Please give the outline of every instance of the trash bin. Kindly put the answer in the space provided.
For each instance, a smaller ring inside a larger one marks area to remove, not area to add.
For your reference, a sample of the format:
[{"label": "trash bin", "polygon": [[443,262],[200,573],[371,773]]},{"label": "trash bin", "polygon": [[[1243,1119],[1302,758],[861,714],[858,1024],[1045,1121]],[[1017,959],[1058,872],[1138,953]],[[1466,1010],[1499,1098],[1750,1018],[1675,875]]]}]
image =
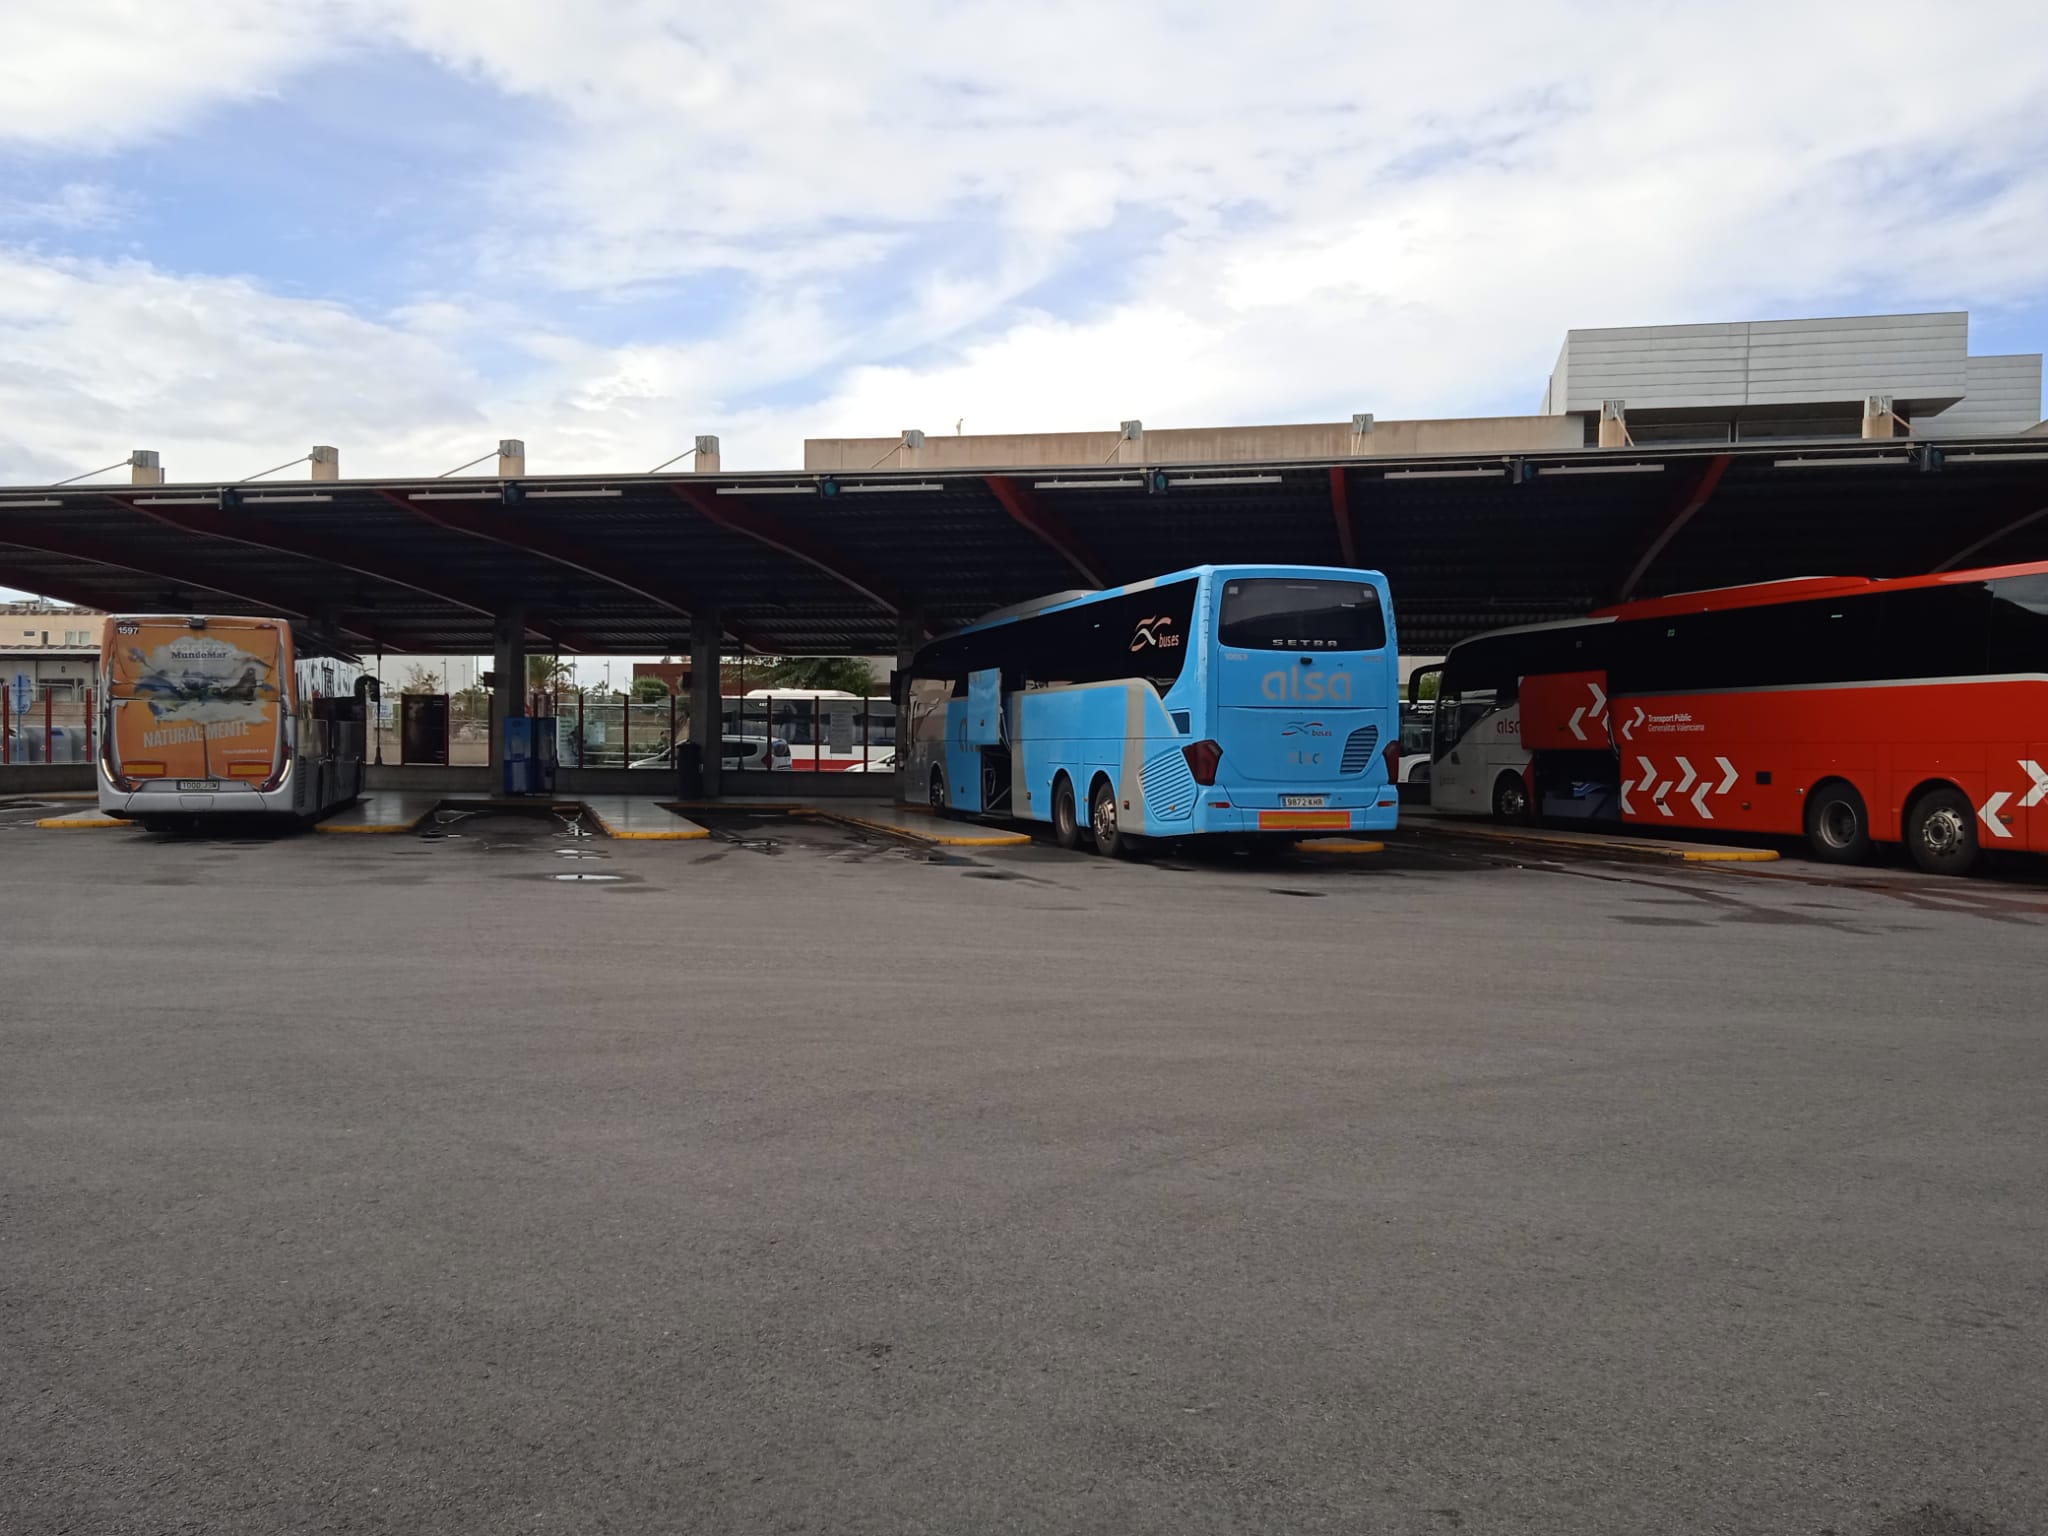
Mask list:
[{"label": "trash bin", "polygon": [[683,741],[675,745],[674,756],[677,772],[677,797],[686,800],[702,799],[704,795],[703,757],[701,744],[694,741]]}]

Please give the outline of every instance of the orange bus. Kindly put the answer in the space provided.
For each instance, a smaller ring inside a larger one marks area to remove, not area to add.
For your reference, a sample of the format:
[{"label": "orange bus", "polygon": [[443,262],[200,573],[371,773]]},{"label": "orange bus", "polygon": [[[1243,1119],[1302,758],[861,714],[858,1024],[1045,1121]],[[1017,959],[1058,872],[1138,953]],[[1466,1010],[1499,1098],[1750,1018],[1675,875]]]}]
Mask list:
[{"label": "orange bus", "polygon": [[100,668],[102,711],[98,793],[101,810],[155,829],[194,825],[216,816],[256,814],[312,821],[359,796],[363,790],[367,702],[377,689],[356,658],[320,647],[282,619],[211,615],[113,615],[106,621]]},{"label": "orange bus", "polygon": [[2048,851],[2048,562],[1896,579],[1802,578],[1629,602],[1576,620],[1480,634],[1452,648],[1439,669],[1431,773],[1432,808],[1504,819],[1538,816],[1805,837],[1823,860],[1861,863],[1878,843],[1902,843],[1927,872],[1966,874],[1985,849]]}]

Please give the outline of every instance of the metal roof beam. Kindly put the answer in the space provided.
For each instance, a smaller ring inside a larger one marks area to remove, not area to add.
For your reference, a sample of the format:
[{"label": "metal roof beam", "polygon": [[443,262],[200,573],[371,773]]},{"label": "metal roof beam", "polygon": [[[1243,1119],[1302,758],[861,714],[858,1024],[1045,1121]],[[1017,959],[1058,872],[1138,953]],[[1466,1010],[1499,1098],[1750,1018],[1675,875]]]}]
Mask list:
[{"label": "metal roof beam", "polygon": [[1711,500],[1731,461],[1730,454],[1718,454],[1708,459],[1669,507],[1655,532],[1641,551],[1617,590],[1615,600],[1619,602],[1631,599],[1657,559],[1674,539]]},{"label": "metal roof beam", "polygon": [[[317,624],[329,622],[299,595],[255,590],[255,584],[236,578],[231,585],[223,583],[218,573],[151,556],[146,563],[132,553],[121,552],[89,537],[43,529],[24,531],[0,521],[0,544],[93,564],[182,587],[212,593]],[[404,645],[407,639],[399,632],[362,627],[375,622],[373,615],[337,615],[332,622],[338,632],[373,644]]]},{"label": "metal roof beam", "polygon": [[[342,543],[237,511],[182,505],[142,504],[131,498],[108,497],[123,508],[179,531],[241,544],[268,552],[325,563],[372,580],[398,586],[443,603],[492,619],[496,608],[490,599],[439,577],[421,579],[419,563],[398,564],[379,560],[365,550],[359,540]],[[532,632],[568,650],[592,649],[583,636],[529,622]]]},{"label": "metal roof beam", "polygon": [[869,576],[839,551],[763,509],[738,505],[726,506],[725,501],[738,501],[738,494],[724,498],[702,487],[671,483],[671,489],[692,508],[715,525],[758,542],[814,568],[875,604],[893,618],[901,618],[909,606],[882,583]]},{"label": "metal roof beam", "polygon": [[[697,596],[648,579],[645,567],[607,554],[582,540],[573,544],[505,513],[502,503],[491,513],[438,500],[423,505],[402,492],[379,490],[375,494],[439,528],[509,548],[613,586],[688,621],[709,607]],[[721,626],[745,647],[772,653],[776,646],[722,618]]]},{"label": "metal roof beam", "polygon": [[1942,573],[1966,567],[1971,560],[2011,535],[2048,517],[2048,496],[2037,489],[2007,503],[1985,523],[1980,526],[1978,535],[1927,568],[1933,573]]},{"label": "metal roof beam", "polygon": [[1044,506],[1032,492],[1011,476],[985,476],[985,483],[1011,518],[1059,555],[1094,587],[1100,588],[1112,585],[1102,574],[1104,567],[1064,518]]}]

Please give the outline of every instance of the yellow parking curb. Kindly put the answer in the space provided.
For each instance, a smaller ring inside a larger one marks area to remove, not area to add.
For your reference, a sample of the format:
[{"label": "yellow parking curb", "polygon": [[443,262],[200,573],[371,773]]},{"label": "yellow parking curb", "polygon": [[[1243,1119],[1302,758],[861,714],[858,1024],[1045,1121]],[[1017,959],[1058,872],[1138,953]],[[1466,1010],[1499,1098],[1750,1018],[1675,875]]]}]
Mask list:
[{"label": "yellow parking curb", "polygon": [[621,830],[616,828],[593,806],[585,806],[590,815],[607,837],[617,840],[678,841],[708,839],[711,834],[707,829],[679,817],[680,826],[655,830]]},{"label": "yellow parking curb", "polygon": [[847,825],[887,833],[910,841],[945,846],[978,847],[1011,847],[1028,845],[1033,839],[1026,833],[997,831],[946,833],[925,831],[873,819],[855,816],[819,806],[810,812],[820,817]]},{"label": "yellow parking curb", "polygon": [[1374,854],[1384,852],[1387,844],[1377,841],[1334,838],[1303,841],[1296,846],[1299,852],[1340,855]]},{"label": "yellow parking curb", "polygon": [[91,816],[62,816],[38,819],[33,825],[41,829],[64,830],[93,830],[115,828],[131,828],[135,826],[134,822],[111,817],[95,815]]},{"label": "yellow parking curb", "polygon": [[1678,856],[1683,862],[1770,862],[1779,860],[1780,854],[1775,850],[1745,849],[1697,850],[1683,852]]}]

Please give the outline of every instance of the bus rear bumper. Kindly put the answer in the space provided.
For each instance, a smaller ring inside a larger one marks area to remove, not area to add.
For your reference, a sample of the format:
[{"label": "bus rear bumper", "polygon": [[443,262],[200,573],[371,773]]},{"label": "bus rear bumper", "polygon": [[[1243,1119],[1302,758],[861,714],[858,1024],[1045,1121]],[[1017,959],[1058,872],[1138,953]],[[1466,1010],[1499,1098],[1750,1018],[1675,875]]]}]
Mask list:
[{"label": "bus rear bumper", "polygon": [[1286,836],[1318,836],[1357,832],[1393,831],[1398,826],[1399,804],[1394,789],[1389,786],[1385,801],[1364,805],[1315,809],[1201,805],[1197,810],[1191,831],[1208,834],[1274,834]]}]

